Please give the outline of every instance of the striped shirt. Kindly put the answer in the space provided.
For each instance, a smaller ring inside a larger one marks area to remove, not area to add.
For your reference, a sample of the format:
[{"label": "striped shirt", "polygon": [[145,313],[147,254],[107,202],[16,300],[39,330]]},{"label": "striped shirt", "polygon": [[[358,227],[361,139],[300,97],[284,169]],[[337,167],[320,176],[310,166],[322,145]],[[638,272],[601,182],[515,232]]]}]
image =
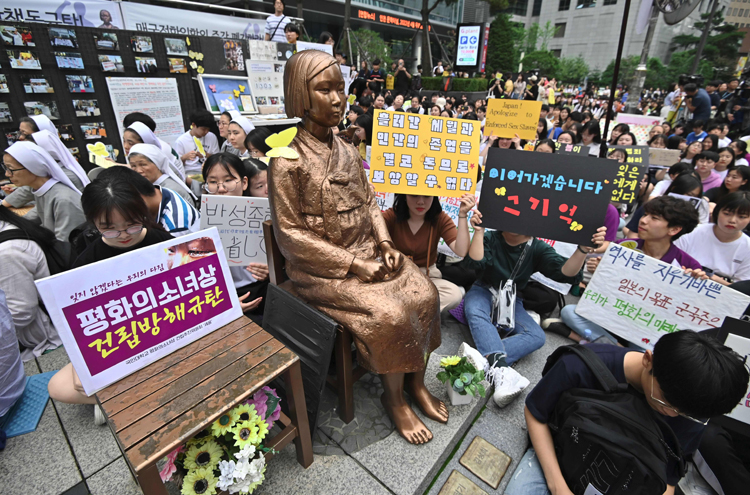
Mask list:
[{"label": "striped shirt", "polygon": [[155,186],[161,189],[162,194],[162,198],[158,222],[168,232],[174,236],[177,237],[200,231],[200,219],[198,211],[183,198],[175,192],[165,187]]},{"label": "striped shirt", "polygon": [[284,30],[287,24],[291,21],[289,17],[283,15],[279,16],[273,14],[267,17],[265,29],[265,34],[272,36],[270,41],[281,42],[285,43],[287,42]]}]

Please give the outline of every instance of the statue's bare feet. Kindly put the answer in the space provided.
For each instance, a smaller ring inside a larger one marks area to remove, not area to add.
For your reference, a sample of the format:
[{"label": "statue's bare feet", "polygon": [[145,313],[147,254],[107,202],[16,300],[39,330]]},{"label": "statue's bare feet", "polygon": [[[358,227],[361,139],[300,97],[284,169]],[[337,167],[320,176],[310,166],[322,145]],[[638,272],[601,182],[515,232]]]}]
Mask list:
[{"label": "statue's bare feet", "polygon": [[412,375],[407,375],[405,382],[405,387],[406,391],[412,398],[428,418],[441,423],[447,423],[449,418],[449,413],[445,404],[430,393],[424,384],[423,377],[416,374]]},{"label": "statue's bare feet", "polygon": [[394,423],[397,430],[409,443],[416,444],[422,444],[430,441],[433,437],[432,433],[424,424],[405,401],[401,400],[399,405],[391,405],[384,393],[381,397],[381,402],[389,416]]}]

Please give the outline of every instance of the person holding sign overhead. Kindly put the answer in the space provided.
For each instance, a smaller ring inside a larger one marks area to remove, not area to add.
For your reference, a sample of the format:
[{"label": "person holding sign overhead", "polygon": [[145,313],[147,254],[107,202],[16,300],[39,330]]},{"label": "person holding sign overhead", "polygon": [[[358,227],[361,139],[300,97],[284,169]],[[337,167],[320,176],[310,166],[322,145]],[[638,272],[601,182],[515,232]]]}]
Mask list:
[{"label": "person holding sign overhead", "polygon": [[453,283],[443,279],[440,271],[436,266],[438,244],[441,238],[458,257],[465,257],[469,251],[470,237],[467,216],[475,204],[474,194],[462,195],[457,228],[450,216],[444,213],[437,197],[396,194],[393,207],[383,213],[391,237],[396,248],[414,261],[421,271],[427,275],[436,287],[440,295],[440,312],[458,306],[464,294],[464,290]]},{"label": "person holding sign overhead", "polygon": [[[505,407],[529,385],[529,380],[509,366],[541,347],[545,341],[544,331],[527,313],[520,298],[515,300],[515,319],[513,328],[499,330],[506,336],[502,339],[493,317],[493,291],[497,293],[510,279],[520,291],[525,288],[532,274],[538,271],[557,282],[577,284],[582,280],[581,270],[588,254],[595,248],[579,246],[575,253],[567,259],[558,254],[551,246],[534,237],[499,231],[485,232],[482,226],[482,214],[477,210],[470,221],[475,230],[468,256],[464,262],[466,267],[480,270],[479,278],[466,295],[464,302],[464,314],[477,349],[462,342],[458,355],[467,357],[477,369],[484,369],[489,380],[495,387],[493,398],[499,407]],[[591,240],[593,245],[598,246],[605,242],[606,227],[599,227]]]},{"label": "person holding sign overhead", "polygon": [[[212,194],[234,196],[243,196],[251,185],[251,181],[247,178],[247,168],[255,166],[251,164],[246,167],[241,159],[230,153],[219,153],[209,158],[204,164],[203,171],[204,182],[203,187],[205,194]],[[263,314],[264,307],[263,303],[268,285],[268,264],[250,263],[247,267],[237,266],[230,266],[230,270],[243,312],[256,321],[258,316]],[[246,194],[261,197],[268,197],[267,188],[257,188],[265,194]]]}]

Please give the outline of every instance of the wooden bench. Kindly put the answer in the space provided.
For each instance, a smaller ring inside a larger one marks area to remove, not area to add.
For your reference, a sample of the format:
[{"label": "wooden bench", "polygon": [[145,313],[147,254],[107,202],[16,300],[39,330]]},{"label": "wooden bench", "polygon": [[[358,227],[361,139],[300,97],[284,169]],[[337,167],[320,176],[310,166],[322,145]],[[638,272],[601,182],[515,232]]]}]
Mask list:
[{"label": "wooden bench", "polygon": [[[343,422],[349,424],[354,418],[354,407],[353,384],[369,371],[361,366],[353,368],[352,351],[352,336],[348,330],[339,325],[336,335],[334,354],[336,377],[327,376],[327,383],[337,393],[339,402],[339,415]],[[285,274],[284,267],[285,260],[276,242],[271,221],[265,221],[263,226],[269,272],[270,283],[274,284],[296,296],[292,283]]]},{"label": "wooden bench", "polygon": [[306,469],[313,461],[312,446],[302,384],[299,357],[250,320],[244,316],[100,391],[96,395],[122,452],[145,495],[167,495],[155,463],[207,427],[223,413],[249,399],[254,393],[277,377],[283,377],[287,392],[289,417],[282,413],[279,422],[284,426],[280,433],[264,442],[264,446],[280,450],[291,441],[295,442],[298,462]]}]

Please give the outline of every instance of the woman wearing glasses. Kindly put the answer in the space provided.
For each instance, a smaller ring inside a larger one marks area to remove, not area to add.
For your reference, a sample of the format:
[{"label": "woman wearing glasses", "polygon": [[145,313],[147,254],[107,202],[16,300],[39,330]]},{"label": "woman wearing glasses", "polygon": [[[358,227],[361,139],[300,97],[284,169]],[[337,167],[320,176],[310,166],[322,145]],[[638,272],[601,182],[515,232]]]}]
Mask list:
[{"label": "woman wearing glasses", "polygon": [[131,168],[150,181],[152,184],[165,187],[175,192],[192,205],[196,206],[197,202],[197,198],[190,189],[171,168],[169,164],[169,159],[158,146],[147,144],[136,144],[130,148],[128,159]]},{"label": "woman wearing glasses", "polygon": [[[265,184],[265,169],[261,172],[256,164],[264,165],[254,159],[248,159],[243,162],[238,157],[228,153],[219,153],[208,158],[203,167],[204,187],[204,194],[212,194],[232,196],[268,197],[267,188]],[[231,266],[230,270],[243,312],[256,321],[263,312],[264,307],[263,303],[267,289],[268,281],[268,264],[251,263],[246,267]],[[248,177],[248,169],[252,170],[252,179]],[[258,187],[262,177],[263,186]],[[249,191],[254,186],[252,195]]]},{"label": "woman wearing glasses", "polygon": [[[154,222],[143,199],[136,188],[129,181],[112,181],[97,179],[85,188],[81,201],[86,220],[98,230],[101,236],[88,246],[84,252],[74,262],[73,268],[84,266],[174,238]],[[94,421],[97,426],[105,424],[106,420],[93,395],[89,397],[85,394],[77,374],[72,365],[68,364],[52,377],[48,386],[50,396],[57,401],[73,404],[94,404]]]},{"label": "woman wearing glasses", "polygon": [[81,193],[73,184],[55,160],[51,157],[49,153],[35,144],[27,141],[20,141],[7,148],[3,160],[4,175],[17,187],[29,186],[33,193],[36,204],[37,215],[42,226],[54,232],[56,238],[62,241],[68,241],[69,234],[75,227],[85,221],[80,202]]}]

